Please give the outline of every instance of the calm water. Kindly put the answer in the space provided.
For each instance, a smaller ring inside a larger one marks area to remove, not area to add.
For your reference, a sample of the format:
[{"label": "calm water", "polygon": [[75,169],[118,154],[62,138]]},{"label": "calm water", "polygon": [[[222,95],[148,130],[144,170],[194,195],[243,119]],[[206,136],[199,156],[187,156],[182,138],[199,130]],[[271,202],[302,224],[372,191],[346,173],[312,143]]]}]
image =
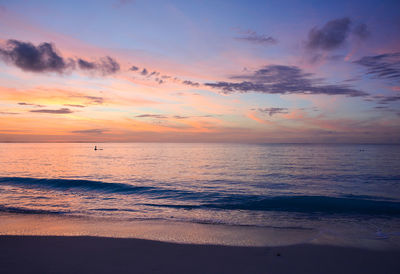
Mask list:
[{"label": "calm water", "polygon": [[[118,144],[98,144],[103,150],[94,151],[92,144],[0,144],[0,208],[3,227],[0,223],[0,233],[29,233],[29,224],[21,230],[10,230],[10,216],[29,218],[30,223],[53,216],[60,222],[75,220],[91,224],[108,223],[107,227],[144,221],[182,225],[206,224],[207,229],[236,228],[245,228],[249,231],[264,229],[287,232],[293,238],[293,231],[304,231],[303,240],[320,238],[351,241],[361,240],[387,242],[398,246],[400,234],[400,146],[386,145],[300,145],[185,144],[130,143]],[[96,229],[82,225],[82,234],[95,234]]]}]

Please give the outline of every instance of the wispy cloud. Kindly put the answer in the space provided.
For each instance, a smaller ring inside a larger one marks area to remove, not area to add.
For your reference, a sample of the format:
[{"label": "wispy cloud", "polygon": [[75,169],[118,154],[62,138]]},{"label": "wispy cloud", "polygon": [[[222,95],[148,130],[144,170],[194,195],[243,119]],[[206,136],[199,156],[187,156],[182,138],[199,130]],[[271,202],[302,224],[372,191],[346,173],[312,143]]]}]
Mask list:
[{"label": "wispy cloud", "polygon": [[150,118],[163,119],[167,119],[168,117],[168,116],[157,114],[140,114],[142,115],[137,115],[134,117],[141,118]]},{"label": "wispy cloud", "polygon": [[74,112],[67,108],[61,108],[59,109],[44,109],[34,110],[30,110],[30,112],[39,113],[56,114],[69,114]]},{"label": "wispy cloud", "polygon": [[83,108],[87,106],[76,104],[64,104],[64,106],[73,107]]},{"label": "wispy cloud", "polygon": [[272,116],[276,114],[285,114],[289,113],[288,109],[286,108],[275,107],[271,107],[269,108],[259,108],[258,111],[263,113],[267,113],[270,116]]},{"label": "wispy cloud", "polygon": [[396,80],[396,81],[400,80],[400,52],[393,53],[388,53],[377,55],[369,56],[365,56],[358,60],[353,62],[364,67],[367,69],[367,75],[370,75],[375,78],[392,80]]},{"label": "wispy cloud", "polygon": [[2,111],[1,112],[0,110],[0,114],[3,115],[16,115],[21,113],[12,112]]},{"label": "wispy cloud", "polygon": [[36,104],[29,103],[23,102],[18,102],[18,105],[29,106],[42,107],[46,107],[44,105]]},{"label": "wispy cloud", "polygon": [[231,79],[238,80],[244,80],[240,82],[227,82],[223,81],[211,83],[206,83],[204,85],[217,89],[226,94],[238,92],[240,93],[255,92],[270,94],[314,94],[337,95],[345,95],[350,97],[363,96],[369,95],[367,93],[353,88],[348,85],[324,84],[322,79],[313,78],[313,74],[304,72],[298,67],[294,66],[272,65],[268,65],[250,74],[232,76]]},{"label": "wispy cloud", "polygon": [[95,135],[104,133],[105,132],[109,130],[105,129],[96,128],[94,129],[78,130],[71,131],[71,133],[84,134],[95,134]]},{"label": "wispy cloud", "polygon": [[389,96],[385,96],[377,95],[376,96],[372,96],[372,98],[378,100],[378,104],[386,105],[387,104],[394,102],[400,101],[400,95]]},{"label": "wispy cloud", "polygon": [[76,96],[74,97],[79,97],[88,99],[91,102],[89,103],[102,104],[104,103],[104,99],[103,97],[93,96],[87,96],[81,95],[83,96]]},{"label": "wispy cloud", "polygon": [[277,40],[271,36],[255,33],[257,32],[250,30],[248,30],[244,32],[240,32],[241,35],[237,37],[234,38],[237,40],[246,41],[251,43],[263,45],[267,45],[276,44],[277,42]]}]

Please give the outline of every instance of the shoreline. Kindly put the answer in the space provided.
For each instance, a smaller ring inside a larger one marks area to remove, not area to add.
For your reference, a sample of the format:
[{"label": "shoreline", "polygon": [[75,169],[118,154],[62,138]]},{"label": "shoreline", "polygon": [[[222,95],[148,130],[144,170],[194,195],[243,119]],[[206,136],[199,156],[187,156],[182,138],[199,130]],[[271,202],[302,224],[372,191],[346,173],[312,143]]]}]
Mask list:
[{"label": "shoreline", "polygon": [[7,273],[397,273],[400,269],[400,250],[375,250],[347,247],[307,244],[273,247],[246,247],[214,245],[181,244],[130,238],[115,238],[84,236],[13,236],[2,235],[0,239],[0,273]]},{"label": "shoreline", "polygon": [[396,249],[400,250],[400,238],[389,231],[376,235],[374,231],[350,231],[346,228],[337,228],[333,231],[331,227],[299,228],[246,226],[185,222],[178,220],[129,220],[92,218],[75,216],[55,216],[44,214],[26,214],[4,213],[0,215],[0,236],[55,236],[121,238],[130,239],[139,239],[180,244],[236,246],[251,247],[275,247],[300,245],[304,244],[351,247],[363,249],[389,250]]}]

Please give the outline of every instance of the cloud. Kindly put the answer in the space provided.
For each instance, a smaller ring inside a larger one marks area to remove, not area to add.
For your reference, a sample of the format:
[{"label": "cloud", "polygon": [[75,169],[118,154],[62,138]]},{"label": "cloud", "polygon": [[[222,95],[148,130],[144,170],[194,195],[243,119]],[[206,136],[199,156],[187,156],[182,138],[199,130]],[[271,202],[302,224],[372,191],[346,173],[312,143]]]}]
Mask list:
[{"label": "cloud", "polygon": [[321,29],[315,28],[311,29],[308,36],[308,40],[306,44],[308,49],[314,49],[331,50],[337,48],[343,44],[348,36],[350,29],[351,20],[348,18],[342,18],[327,22]]},{"label": "cloud", "polygon": [[108,56],[104,57],[102,57],[99,61],[95,62],[90,62],[79,58],[77,62],[80,69],[85,70],[94,70],[101,73],[102,75],[106,75],[113,74],[119,71],[120,69],[120,65],[112,58]]},{"label": "cloud", "polygon": [[204,118],[215,117],[212,115],[194,116],[189,116],[175,115],[171,116],[158,114],[141,114],[134,117],[141,118],[147,118],[164,119],[168,119],[172,118],[175,119],[179,119],[198,118]]},{"label": "cloud", "polygon": [[18,105],[29,106],[42,107],[46,107],[44,105],[34,104],[22,102],[19,102]]},{"label": "cloud", "polygon": [[155,78],[155,81],[159,84],[161,84],[165,82],[161,79],[157,78]]},{"label": "cloud", "polygon": [[365,39],[369,37],[371,34],[369,29],[365,23],[362,23],[357,25],[353,28],[352,32],[355,36],[361,39]]},{"label": "cloud", "polygon": [[193,82],[189,80],[184,80],[182,83],[186,85],[194,87],[198,87],[200,84],[196,82]]},{"label": "cloud", "polygon": [[89,70],[94,69],[96,68],[96,64],[94,62],[90,62],[79,58],[78,60],[78,64],[81,69],[85,70]]},{"label": "cloud", "polygon": [[377,99],[379,104],[383,104],[384,105],[394,102],[400,101],[400,95],[390,96],[385,96],[375,95],[377,96],[372,96],[372,98]]},{"label": "cloud", "polygon": [[77,64],[81,70],[94,70],[101,73],[103,75],[107,75],[115,73],[120,70],[120,65],[112,58],[108,56],[100,58],[100,61],[92,62],[80,58],[72,59],[71,58],[65,59],[58,53],[53,44],[45,42],[36,46],[29,42],[23,42],[15,40],[7,40],[6,44],[2,48],[0,45],[0,58],[4,61],[14,65],[25,71],[36,72],[36,73],[51,72],[63,73],[68,69],[75,69]]},{"label": "cloud", "polygon": [[115,60],[108,56],[101,58],[100,63],[101,61],[101,65],[99,65],[100,69],[103,73],[104,74],[112,74],[117,72],[120,70],[120,66]]},{"label": "cloud", "polygon": [[269,45],[278,43],[277,42],[277,40],[271,36],[264,35],[260,34],[258,34],[254,31],[249,30],[247,31],[242,33],[242,35],[238,37],[235,37],[236,40],[240,40],[245,41],[256,44],[265,45]]},{"label": "cloud", "polygon": [[71,133],[86,134],[101,134],[107,131],[106,129],[89,129],[85,130],[79,130],[71,131]]},{"label": "cloud", "polygon": [[161,84],[165,82],[171,81],[175,83],[179,83],[190,86],[195,87],[199,87],[200,83],[195,82],[188,80],[184,80],[178,77],[176,77],[168,75],[163,75],[159,72],[157,71],[153,71],[150,73],[148,69],[144,68],[140,71],[138,67],[134,66],[132,66],[129,70],[133,71],[137,71],[137,73],[145,77],[146,80],[151,79],[153,79],[156,83]]},{"label": "cloud", "polygon": [[312,78],[313,74],[304,72],[299,68],[295,66],[273,65],[268,65],[261,69],[256,71],[252,74],[244,75],[239,75],[231,77],[231,79],[242,80],[241,82],[227,82],[223,81],[211,83],[205,83],[205,85],[220,90],[223,94],[228,94],[237,92],[241,93],[254,92],[269,94],[314,94],[337,95],[344,95],[352,97],[361,96],[367,96],[368,94],[362,91],[351,88],[349,85],[327,84],[323,84],[323,79]]},{"label": "cloud", "polygon": [[161,73],[154,71],[147,76],[148,77],[150,77],[154,75],[155,76],[157,76]]},{"label": "cloud", "polygon": [[174,116],[173,117],[173,118],[178,119],[186,119],[191,117],[186,116],[176,115]]},{"label": "cloud", "polygon": [[364,67],[367,69],[367,75],[371,75],[373,78],[393,80],[400,81],[400,52],[393,53],[387,53],[378,55],[370,56],[365,56],[358,60],[353,62]]},{"label": "cloud", "polygon": [[365,23],[358,23],[356,26],[349,17],[342,18],[329,21],[321,28],[317,28],[315,27],[311,29],[308,35],[308,39],[306,42],[306,48],[314,50],[319,50],[317,49],[328,51],[338,48],[344,44],[350,34],[358,38],[363,40],[367,38],[371,35],[370,31],[368,27]]},{"label": "cloud", "polygon": [[64,58],[57,53],[55,47],[50,43],[43,43],[35,47],[32,43],[27,42],[23,42],[15,40],[8,40],[6,43],[6,47],[0,47],[0,56],[4,61],[9,62],[13,64],[21,69],[25,71],[36,72],[55,72],[62,73],[65,69],[71,65],[71,60],[67,62]]},{"label": "cloud", "polygon": [[164,115],[156,114],[140,114],[142,115],[138,115],[134,117],[141,118],[150,118],[163,119],[167,119],[168,117]]},{"label": "cloud", "polygon": [[75,96],[77,97],[84,98],[88,99],[91,103],[102,104],[104,103],[104,99],[103,97],[91,96]]},{"label": "cloud", "polygon": [[259,108],[258,111],[265,113],[266,113],[270,116],[272,116],[276,114],[286,114],[288,113],[288,109],[286,108],[270,107],[272,108]]},{"label": "cloud", "polygon": [[67,108],[62,108],[60,109],[55,109],[57,110],[49,109],[32,110],[29,111],[31,112],[40,113],[57,114],[69,114],[74,112]]},{"label": "cloud", "polygon": [[148,73],[147,69],[145,67],[141,72],[142,75],[147,75]]},{"label": "cloud", "polygon": [[74,107],[83,108],[87,106],[76,104],[64,104],[64,106]]},{"label": "cloud", "polygon": [[139,68],[135,66],[133,66],[128,70],[135,71],[139,70]]},{"label": "cloud", "polygon": [[20,113],[12,112],[8,112],[0,111],[0,115],[16,115]]}]

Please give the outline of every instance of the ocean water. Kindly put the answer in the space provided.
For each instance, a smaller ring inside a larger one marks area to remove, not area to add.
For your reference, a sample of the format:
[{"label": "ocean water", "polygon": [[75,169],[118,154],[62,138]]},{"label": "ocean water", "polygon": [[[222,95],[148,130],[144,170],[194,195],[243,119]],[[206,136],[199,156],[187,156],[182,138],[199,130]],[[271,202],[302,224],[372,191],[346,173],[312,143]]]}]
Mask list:
[{"label": "ocean water", "polygon": [[286,244],[307,242],[400,247],[400,145],[262,144],[184,144],[150,143],[113,143],[95,144],[103,150],[94,151],[94,145],[85,143],[51,144],[4,144],[0,145],[0,234],[22,234],[128,236],[183,242],[216,243],[240,245],[263,245]]}]

